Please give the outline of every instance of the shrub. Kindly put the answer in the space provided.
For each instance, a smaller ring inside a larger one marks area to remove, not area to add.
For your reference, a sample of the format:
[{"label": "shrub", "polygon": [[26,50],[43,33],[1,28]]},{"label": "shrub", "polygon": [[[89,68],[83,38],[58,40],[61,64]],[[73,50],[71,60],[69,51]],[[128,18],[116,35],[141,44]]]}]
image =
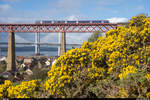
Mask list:
[{"label": "shrub", "polygon": [[33,71],[33,74],[28,76],[27,80],[34,80],[38,79],[45,80],[47,76],[48,69],[41,69],[37,67],[34,67],[32,71]]},{"label": "shrub", "polygon": [[4,72],[6,69],[6,62],[5,61],[1,61],[0,64],[0,73]]},{"label": "shrub", "polygon": [[[90,92],[97,97],[137,97],[141,98],[147,96],[145,94],[149,92],[149,85],[145,85],[150,83],[146,79],[145,77],[149,72],[145,69],[150,67],[148,62],[148,58],[150,55],[150,46],[146,43],[150,41],[150,18],[144,17],[140,15],[136,17],[133,17],[130,21],[128,28],[123,27],[119,27],[116,29],[112,29],[106,33],[104,37],[100,37],[94,42],[84,42],[80,49],[75,48],[75,49],[70,50],[66,53],[58,58],[57,62],[52,67],[48,73],[49,79],[46,81],[45,86],[46,90],[54,97],[90,97]],[[136,23],[136,19],[141,22]],[[94,84],[100,82],[101,85]],[[139,23],[143,23],[140,26]],[[74,91],[73,93],[70,91]],[[88,89],[89,86],[89,91]]]}]

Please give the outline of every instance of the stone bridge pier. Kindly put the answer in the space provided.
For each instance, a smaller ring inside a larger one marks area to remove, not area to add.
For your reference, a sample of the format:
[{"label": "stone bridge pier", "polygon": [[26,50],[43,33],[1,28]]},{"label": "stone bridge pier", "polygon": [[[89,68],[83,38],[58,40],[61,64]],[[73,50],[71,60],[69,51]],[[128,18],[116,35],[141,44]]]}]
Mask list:
[{"label": "stone bridge pier", "polygon": [[60,56],[64,54],[66,51],[66,32],[62,32],[61,39],[60,52],[59,56],[60,54]]},{"label": "stone bridge pier", "polygon": [[15,71],[16,69],[16,58],[15,45],[15,34],[12,29],[11,27],[10,29],[9,36],[8,45],[8,49],[7,62],[7,66],[6,71]]}]

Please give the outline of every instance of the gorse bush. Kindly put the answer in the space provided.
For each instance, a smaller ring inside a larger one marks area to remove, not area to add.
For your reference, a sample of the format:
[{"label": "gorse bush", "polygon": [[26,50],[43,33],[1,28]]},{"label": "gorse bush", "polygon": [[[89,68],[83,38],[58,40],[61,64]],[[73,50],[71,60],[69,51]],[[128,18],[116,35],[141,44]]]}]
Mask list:
[{"label": "gorse bush", "polygon": [[[46,81],[43,82],[39,81],[35,84],[36,80],[28,81],[15,86],[10,85],[5,89],[5,84],[0,86],[6,92],[0,92],[1,97],[8,97],[12,98],[21,97],[48,97],[59,98],[57,97],[66,98],[75,98],[73,97],[82,98],[86,97],[91,98],[122,98],[126,97],[133,98],[150,98],[150,19],[143,15],[138,16],[134,17],[129,21],[129,25],[125,27],[119,27],[116,29],[111,29],[110,31],[106,32],[104,37],[100,37],[94,42],[84,42],[80,49],[77,48],[70,50],[63,55],[58,58],[56,62],[51,68],[48,73],[48,77]],[[17,91],[17,87],[23,88],[18,92],[11,92],[13,91]],[[32,85],[25,85],[30,83]],[[31,90],[31,86],[33,87]]]},{"label": "gorse bush", "polygon": [[[97,41],[93,42],[84,42],[80,49],[74,49],[69,51],[64,55],[58,58],[57,62],[55,64],[48,73],[49,77],[45,85],[46,89],[49,93],[55,97],[90,97],[90,91],[86,88],[92,84],[95,84],[97,89],[100,88],[100,84],[98,87],[95,83],[101,81],[101,88],[103,88],[98,90],[99,94],[103,94],[103,97],[146,97],[146,95],[149,91],[149,86],[145,85],[148,84],[145,76],[150,72],[146,69],[150,67],[148,61],[149,56],[150,58],[150,45],[147,43],[150,42],[150,18],[143,17],[143,15],[138,15],[140,16],[134,17],[129,22],[128,28],[122,27],[118,27],[117,29],[113,29],[107,32],[104,37],[99,37]],[[145,86],[144,91],[140,91],[142,86]],[[108,83],[108,82],[112,83],[107,86],[102,83]],[[111,93],[110,89],[114,89],[114,94]],[[133,94],[130,89],[135,89]],[[139,88],[139,84],[141,84],[141,87]],[[105,86],[106,89],[102,87]]]}]

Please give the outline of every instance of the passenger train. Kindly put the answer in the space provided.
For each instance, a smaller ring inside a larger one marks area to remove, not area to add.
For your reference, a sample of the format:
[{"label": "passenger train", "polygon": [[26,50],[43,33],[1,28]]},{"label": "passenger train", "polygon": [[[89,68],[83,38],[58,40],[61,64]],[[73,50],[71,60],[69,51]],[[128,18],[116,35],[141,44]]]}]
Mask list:
[{"label": "passenger train", "polygon": [[47,21],[49,20],[41,20],[34,22],[37,24],[49,24],[60,23],[58,24],[62,23],[60,24],[65,23],[109,23],[109,21],[107,20],[84,20],[74,21],[70,21],[60,20],[62,21],[53,20]]}]

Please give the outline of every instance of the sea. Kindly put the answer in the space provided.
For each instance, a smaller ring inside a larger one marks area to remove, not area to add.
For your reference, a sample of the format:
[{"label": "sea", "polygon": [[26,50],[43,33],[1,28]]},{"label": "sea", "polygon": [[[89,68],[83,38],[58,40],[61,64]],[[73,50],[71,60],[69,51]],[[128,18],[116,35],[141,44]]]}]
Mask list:
[{"label": "sea", "polygon": [[[16,56],[30,56],[35,55],[35,46],[16,46]],[[40,55],[45,56],[58,56],[58,51],[59,47],[57,46],[40,46]],[[0,46],[0,57],[7,56],[8,46]],[[67,46],[66,49],[67,51],[73,48],[71,46]],[[77,48],[79,48],[79,46],[74,47]]]}]

